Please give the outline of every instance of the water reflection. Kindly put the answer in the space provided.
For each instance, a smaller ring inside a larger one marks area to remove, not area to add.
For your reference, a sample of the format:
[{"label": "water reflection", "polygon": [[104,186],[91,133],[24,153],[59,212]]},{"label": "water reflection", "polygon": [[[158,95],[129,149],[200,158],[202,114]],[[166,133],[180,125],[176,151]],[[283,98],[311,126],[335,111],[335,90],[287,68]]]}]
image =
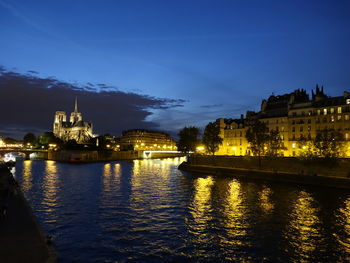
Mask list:
[{"label": "water reflection", "polygon": [[343,229],[341,229],[340,233],[337,237],[337,241],[338,241],[345,252],[346,253],[350,253],[350,198],[347,198],[344,203],[344,206],[339,209],[338,224],[339,225],[343,226]]},{"label": "water reflection", "polygon": [[193,201],[191,205],[191,214],[193,218],[194,223],[190,225],[194,234],[199,235],[199,238],[205,239],[205,231],[207,226],[207,222],[211,219],[211,205],[210,200],[211,202],[212,187],[214,183],[212,176],[209,176],[205,178],[197,178],[194,182],[194,196]]},{"label": "water reflection", "polygon": [[271,213],[273,211],[274,207],[274,205],[271,200],[272,190],[268,187],[264,186],[264,187],[260,193],[259,194],[259,204],[262,210],[267,214]]},{"label": "water reflection", "polygon": [[24,162],[23,160],[23,165],[22,182],[22,188],[24,191],[25,192],[29,192],[29,191],[32,187],[33,186],[32,181],[32,161],[30,160],[25,160]]},{"label": "water reflection", "polygon": [[245,214],[244,213],[244,206],[242,206],[242,201],[241,185],[239,181],[234,179],[229,183],[227,192],[227,196],[225,202],[225,207],[224,211],[226,219],[224,222],[227,233],[229,237],[225,240],[227,244],[234,245],[243,245],[242,241],[239,237],[246,235],[247,224],[244,219]]},{"label": "water reflection", "polygon": [[109,196],[110,198],[118,192],[120,188],[120,184],[121,168],[119,163],[114,164],[112,163],[107,163],[103,165],[103,175],[102,179],[103,185],[103,192],[104,202],[105,202],[112,204],[111,199],[107,200]]},{"label": "water reflection", "polygon": [[[43,179],[43,196],[42,205],[44,206],[45,212],[52,214],[57,207],[58,205],[57,199],[58,185],[58,179],[57,166],[55,161],[51,161],[50,160],[46,161],[45,171],[45,175]],[[53,222],[56,220],[52,218]]]},{"label": "water reflection", "polygon": [[290,216],[290,220],[288,226],[288,232],[287,237],[290,244],[291,249],[294,249],[294,253],[296,257],[298,257],[301,262],[309,261],[316,249],[321,237],[320,220],[318,216],[318,205],[315,205],[315,201],[311,194],[301,190],[294,205],[293,210]]}]

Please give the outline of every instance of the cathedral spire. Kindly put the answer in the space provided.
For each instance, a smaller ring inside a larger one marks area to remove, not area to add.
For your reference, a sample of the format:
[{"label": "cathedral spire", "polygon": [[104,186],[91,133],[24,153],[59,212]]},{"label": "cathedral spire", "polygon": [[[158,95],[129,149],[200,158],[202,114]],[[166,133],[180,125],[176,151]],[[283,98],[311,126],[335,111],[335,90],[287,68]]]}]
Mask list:
[{"label": "cathedral spire", "polygon": [[75,107],[74,112],[77,113],[78,111],[77,96],[75,99]]}]

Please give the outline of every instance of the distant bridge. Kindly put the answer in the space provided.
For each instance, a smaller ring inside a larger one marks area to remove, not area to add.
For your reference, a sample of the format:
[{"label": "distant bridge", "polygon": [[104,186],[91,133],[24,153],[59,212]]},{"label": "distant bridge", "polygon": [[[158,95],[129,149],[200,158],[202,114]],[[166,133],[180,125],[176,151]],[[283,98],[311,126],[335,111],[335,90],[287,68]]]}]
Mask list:
[{"label": "distant bridge", "polygon": [[156,151],[149,150],[145,150],[147,151],[143,151],[143,158],[148,159],[146,158],[163,157],[170,157],[183,156],[184,154],[182,152],[178,151],[170,151],[154,150]]},{"label": "distant bridge", "polygon": [[30,154],[35,153],[46,153],[49,151],[46,149],[31,149],[25,148],[11,147],[7,147],[5,148],[0,148],[0,153],[5,153],[3,154],[10,153],[20,153],[24,154],[26,160],[29,160],[30,158]]}]

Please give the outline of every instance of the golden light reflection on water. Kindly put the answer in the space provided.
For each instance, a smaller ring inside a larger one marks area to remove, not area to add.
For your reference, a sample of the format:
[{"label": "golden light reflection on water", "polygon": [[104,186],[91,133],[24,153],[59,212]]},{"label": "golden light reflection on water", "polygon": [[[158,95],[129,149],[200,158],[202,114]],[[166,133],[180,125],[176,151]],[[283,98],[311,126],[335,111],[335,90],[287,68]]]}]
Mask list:
[{"label": "golden light reflection on water", "polygon": [[170,175],[170,167],[173,163],[166,159],[160,160],[144,159],[142,160],[134,160],[131,181],[131,197],[133,200],[132,204],[134,209],[139,210],[143,210],[147,205],[151,209],[158,209],[166,206],[164,201],[171,192],[171,186],[169,185]]},{"label": "golden light reflection on water", "polygon": [[45,164],[46,164],[45,169],[45,175],[43,179],[44,180],[43,185],[43,199],[42,203],[45,207],[45,211],[50,213],[54,212],[55,209],[58,205],[57,199],[58,183],[58,179],[57,166],[55,161],[48,160]]},{"label": "golden light reflection on water", "polygon": [[265,186],[259,194],[259,204],[262,210],[267,214],[271,213],[272,212],[274,208],[274,204],[271,201],[271,196],[272,192],[270,188]]},{"label": "golden light reflection on water", "polygon": [[344,203],[344,207],[342,207],[339,209],[340,217],[341,222],[338,223],[343,226],[343,228],[344,234],[339,236],[340,235],[336,235],[337,237],[338,242],[339,242],[345,251],[346,253],[350,253],[350,198],[347,198]]},{"label": "golden light reflection on water", "polygon": [[211,208],[211,202],[212,187],[214,183],[213,177],[209,176],[205,178],[197,178],[194,182],[194,197],[191,206],[192,209],[191,212],[194,222],[195,223],[191,226],[195,233],[199,235],[204,234],[208,221],[212,219],[210,214]]},{"label": "golden light reflection on water", "polygon": [[25,191],[23,192],[28,192],[31,188],[33,186],[32,183],[32,161],[30,160],[26,160],[24,161],[23,162],[23,166],[22,185],[22,189]]},{"label": "golden light reflection on water", "polygon": [[225,203],[224,212],[226,219],[224,222],[225,226],[228,235],[228,239],[222,240],[225,243],[232,245],[241,245],[244,243],[238,238],[245,235],[246,235],[247,224],[244,219],[245,215],[244,213],[244,209],[242,205],[243,199],[242,201],[242,196],[241,183],[235,179],[233,179],[228,186],[226,198]]},{"label": "golden light reflection on water", "polygon": [[107,198],[103,198],[104,205],[111,205],[114,203],[108,198],[113,196],[119,191],[120,187],[120,179],[122,171],[121,166],[119,163],[114,163],[116,164],[111,163],[107,163],[103,165],[103,176],[102,180],[103,186],[103,196]]},{"label": "golden light reflection on water", "polygon": [[290,233],[288,236],[289,241],[292,246],[296,251],[296,254],[301,257],[300,261],[303,262],[308,259],[315,250],[317,246],[317,241],[320,236],[320,230],[317,226],[320,224],[320,220],[317,214],[318,210],[313,206],[314,198],[308,193],[304,191],[301,191],[296,201],[291,214],[289,225],[288,225]]}]

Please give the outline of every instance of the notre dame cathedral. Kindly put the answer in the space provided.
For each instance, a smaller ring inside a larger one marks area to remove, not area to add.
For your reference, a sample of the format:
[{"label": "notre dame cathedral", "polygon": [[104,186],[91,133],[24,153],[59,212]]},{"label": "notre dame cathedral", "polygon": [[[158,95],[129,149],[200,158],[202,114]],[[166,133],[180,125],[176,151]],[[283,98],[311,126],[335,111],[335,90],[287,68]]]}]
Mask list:
[{"label": "notre dame cathedral", "polygon": [[67,117],[65,111],[56,111],[55,116],[53,127],[53,132],[55,136],[65,141],[74,139],[78,143],[82,144],[88,142],[93,136],[94,138],[92,131],[93,127],[92,123],[87,122],[83,121],[82,114],[78,111],[77,98],[75,101],[75,107],[74,112],[71,113],[69,121],[67,121]]}]

